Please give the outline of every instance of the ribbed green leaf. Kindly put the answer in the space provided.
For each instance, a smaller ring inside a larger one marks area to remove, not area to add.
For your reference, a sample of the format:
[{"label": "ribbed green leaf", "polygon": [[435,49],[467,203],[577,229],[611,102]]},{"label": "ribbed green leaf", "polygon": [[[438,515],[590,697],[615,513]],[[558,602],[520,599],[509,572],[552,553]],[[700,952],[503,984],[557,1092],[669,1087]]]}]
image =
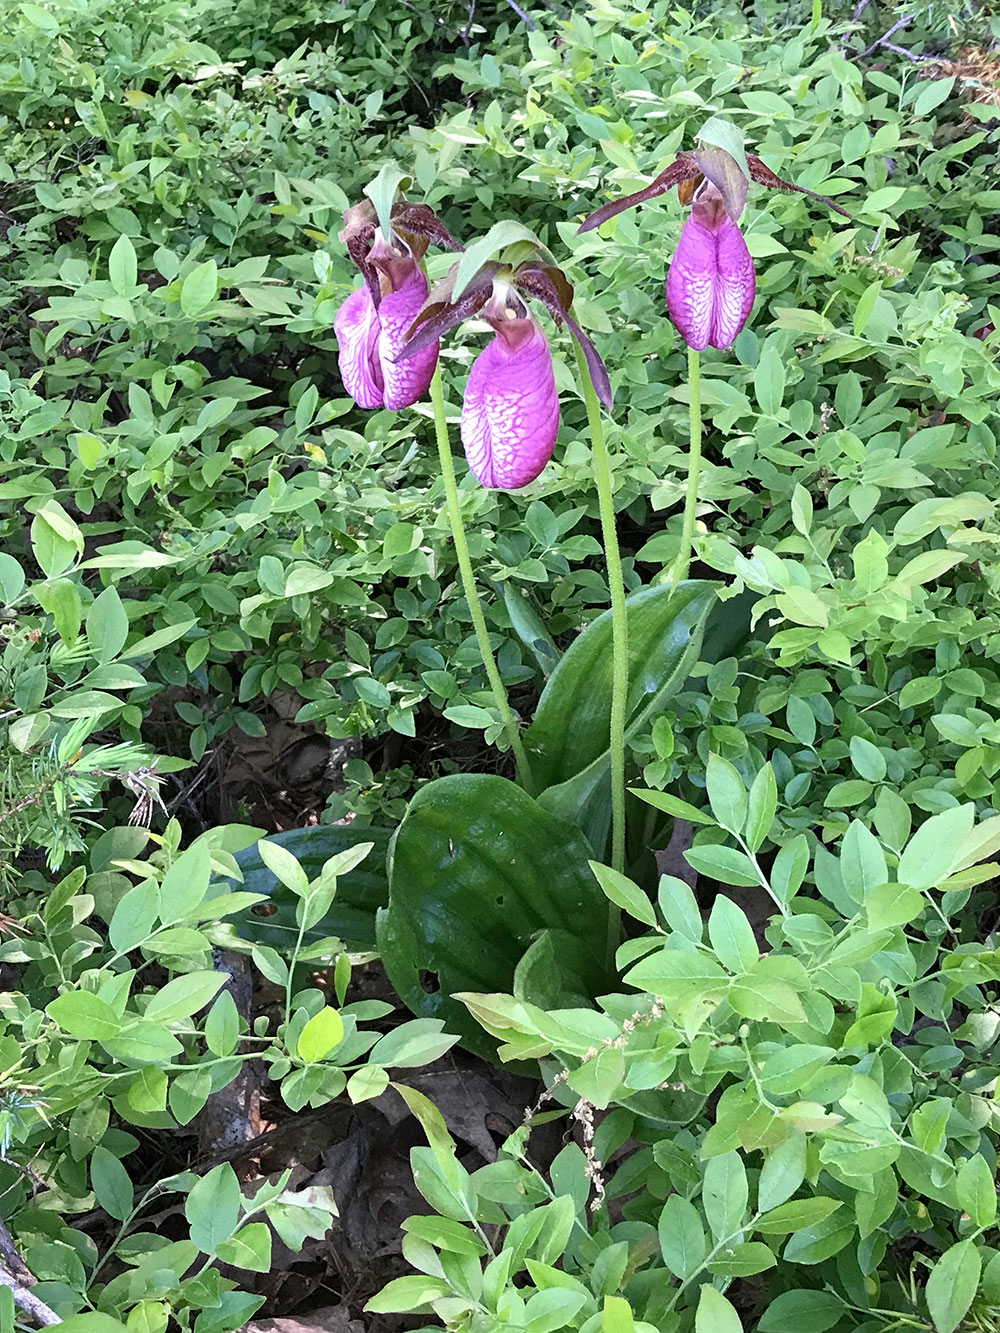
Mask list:
[{"label": "ribbed green leaf", "polygon": [[[609,821],[608,794],[610,763],[609,733],[613,666],[611,612],[604,612],[575,640],[552,672],[525,738],[541,805],[584,829],[595,854],[602,856]],[[689,581],[673,592],[669,586],[646,588],[627,599],[629,682],[626,716],[626,737],[637,733],[684,683],[697,658],[705,625],[716,600],[716,587],[709,582]]]},{"label": "ribbed green leaf", "polygon": [[513,783],[492,775],[455,775],[427,784],[411,802],[390,853],[390,905],[378,915],[377,944],[390,979],[405,1004],[417,1015],[445,1019],[447,1031],[459,1033],[469,1048],[491,1056],[496,1046],[452,995],[456,992],[511,992],[515,970],[533,937],[548,928],[570,933],[581,942],[577,964],[586,970],[575,982],[581,994],[595,994],[602,981],[603,936],[594,924],[607,920],[607,902],[587,864],[591,853],[577,827],[549,813]]}]

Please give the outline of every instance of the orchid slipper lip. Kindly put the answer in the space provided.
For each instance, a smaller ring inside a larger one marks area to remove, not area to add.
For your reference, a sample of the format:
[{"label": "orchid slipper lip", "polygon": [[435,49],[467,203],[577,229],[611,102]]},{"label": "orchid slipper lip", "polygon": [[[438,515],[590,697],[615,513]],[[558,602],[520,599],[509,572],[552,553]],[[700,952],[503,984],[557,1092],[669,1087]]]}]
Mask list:
[{"label": "orchid slipper lip", "polygon": [[469,467],[484,487],[516,491],[538,478],[552,454],[558,432],[560,415],[549,343],[537,321],[529,315],[525,318],[497,322],[495,337],[477,357],[467,381],[461,419],[461,435]]},{"label": "orchid slipper lip", "polygon": [[742,233],[726,212],[721,195],[713,186],[702,186],[696,198],[670,265],[666,282],[666,299],[670,317],[686,342],[693,350],[702,350],[709,346],[721,349],[730,347],[750,316],[756,293],[756,278],[753,261]]}]

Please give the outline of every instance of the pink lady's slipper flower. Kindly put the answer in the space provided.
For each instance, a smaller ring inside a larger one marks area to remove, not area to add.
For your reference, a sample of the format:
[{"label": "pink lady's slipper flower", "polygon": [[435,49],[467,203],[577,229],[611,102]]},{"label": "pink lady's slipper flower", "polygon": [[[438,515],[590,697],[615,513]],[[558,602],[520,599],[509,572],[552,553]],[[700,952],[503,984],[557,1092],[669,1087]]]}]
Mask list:
[{"label": "pink lady's slipper flower", "polygon": [[484,487],[509,490],[522,488],[538,477],[551,457],[558,432],[560,413],[549,344],[539,324],[513,293],[512,307],[502,290],[482,313],[497,333],[475,360],[466,385],[461,418],[461,437],[470,469]]},{"label": "pink lady's slipper flower", "polygon": [[752,259],[740,229],[726,211],[722,194],[707,180],[696,191],[691,213],[685,223],[679,243],[671,261],[666,282],[667,307],[673,323],[691,348],[701,351],[710,345],[720,349],[729,347],[744,326],[753,306],[756,290],[756,276]]},{"label": "pink lady's slipper flower", "polygon": [[463,320],[478,315],[496,331],[492,340],[476,358],[466,384],[461,420],[461,435],[469,467],[481,484],[492,489],[518,490],[537,478],[551,458],[558,433],[560,414],[551,353],[545,333],[528,308],[525,298],[536,298],[549,310],[557,324],[565,324],[581,344],[597,395],[609,407],[611,403],[610,380],[596,349],[568,313],[573,299],[573,289],[557,266],[533,259],[513,267],[492,261],[484,264],[463,284],[457,299],[453,299],[457,268],[436,288],[413,325],[401,359],[406,362]]},{"label": "pink lady's slipper flower", "polygon": [[754,305],[756,277],[752,258],[738,225],[746,201],[748,180],[773,188],[810,195],[847,217],[846,210],[825,197],[780,178],[753,154],[742,154],[746,167],[730,152],[718,147],[704,147],[681,155],[645,189],[603,206],[586,219],[579,231],[588,232],[624,210],[642,204],[677,185],[682,202],[692,206],[668,272],[666,291],[668,312],[681,335],[692,349],[729,348],[744,326]]},{"label": "pink lady's slipper flower", "polygon": [[460,248],[427,206],[397,204],[393,211],[393,226],[387,239],[376,225],[374,208],[367,201],[345,213],[345,229],[340,235],[365,278],[364,284],[347,298],[336,315],[334,326],[339,346],[339,364],[345,390],[361,408],[398,410],[416,403],[426,392],[437,364],[438,346],[436,341],[424,347],[419,355],[404,363],[397,360],[410,326],[428,297],[428,284],[420,264],[430,238],[453,249]]},{"label": "pink lady's slipper flower", "polygon": [[428,295],[427,279],[404,242],[388,243],[376,229],[375,242],[367,257],[378,271],[381,291],[378,307],[367,285],[362,285],[344,302],[333,323],[340,347],[339,362],[345,389],[360,407],[396,410],[412,405],[426,393],[437,362],[438,344],[431,344],[404,366],[396,363],[405,335]]}]

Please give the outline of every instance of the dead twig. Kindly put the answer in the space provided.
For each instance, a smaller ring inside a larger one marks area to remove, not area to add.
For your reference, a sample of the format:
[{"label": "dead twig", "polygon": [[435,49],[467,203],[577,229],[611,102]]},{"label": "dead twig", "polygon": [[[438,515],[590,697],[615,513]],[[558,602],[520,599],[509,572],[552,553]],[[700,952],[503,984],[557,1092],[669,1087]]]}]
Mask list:
[{"label": "dead twig", "polygon": [[507,0],[508,5],[512,9],[531,31],[537,30],[536,26],[529,16],[522,10],[515,0]]},{"label": "dead twig", "polygon": [[888,50],[903,56],[912,62],[918,64],[927,59],[893,43],[889,40],[895,33],[909,27],[914,21],[912,15],[906,15],[900,19],[884,34],[868,47],[853,58],[857,60],[865,59],[880,48]]},{"label": "dead twig", "polygon": [[859,54],[858,59],[864,58],[871,54],[879,47],[885,44],[887,40],[897,32],[911,25],[913,21],[913,15],[906,15],[897,21],[887,32]]},{"label": "dead twig", "polygon": [[40,1325],[54,1325],[62,1322],[58,1315],[29,1289],[36,1280],[21,1258],[11,1233],[0,1219],[0,1283],[11,1290],[15,1303]]},{"label": "dead twig", "polygon": [[[859,0],[850,20],[852,25],[858,23],[871,1],[872,0]],[[852,40],[855,34],[852,28],[841,39],[840,44],[842,51],[846,51]]]},{"label": "dead twig", "polygon": [[[247,1145],[257,1137],[260,1127],[260,1077],[257,1062],[245,1057],[238,1073],[225,1087],[211,1093],[199,1117],[199,1140],[201,1151],[210,1155],[232,1147]],[[213,947],[213,965],[216,970],[229,976],[223,989],[231,995],[238,1013],[252,1033],[253,984],[246,959],[240,954]]]},{"label": "dead twig", "polygon": [[59,1316],[27,1287],[0,1265],[0,1283],[11,1290],[15,1303],[26,1313],[32,1316],[37,1323],[44,1326],[56,1325],[62,1322]]},{"label": "dead twig", "polygon": [[0,1252],[4,1264],[15,1278],[27,1285],[33,1284],[35,1279],[21,1257],[11,1234],[5,1224],[0,1219]]},{"label": "dead twig", "polygon": [[469,0],[468,15],[468,20],[460,36],[464,46],[468,49],[470,45],[471,37],[471,32],[474,22],[476,7],[476,0]]},{"label": "dead twig", "polygon": [[921,64],[925,61],[926,57],[918,55],[908,49],[889,42],[882,42],[883,49],[887,50],[904,57],[916,64]]}]

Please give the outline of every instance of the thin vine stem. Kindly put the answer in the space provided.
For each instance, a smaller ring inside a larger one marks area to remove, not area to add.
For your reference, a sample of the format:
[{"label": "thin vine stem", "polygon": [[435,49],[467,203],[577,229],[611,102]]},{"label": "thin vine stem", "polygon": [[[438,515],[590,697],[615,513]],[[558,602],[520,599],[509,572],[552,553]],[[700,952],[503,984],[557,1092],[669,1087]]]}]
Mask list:
[{"label": "thin vine stem", "polygon": [[694,349],[688,349],[688,372],[690,403],[690,440],[687,482],[680,549],[671,574],[671,587],[675,588],[688,577],[693,545],[698,497],[698,485],[701,467],[702,422],[701,415],[700,370],[700,353]]},{"label": "thin vine stem", "polygon": [[[610,463],[599,402],[581,349],[577,345],[576,352],[580,384],[587,412],[593,452],[595,478],[612,611],[612,691],[609,738],[610,748],[612,811],[612,840],[611,863],[614,869],[623,873],[625,866],[625,729],[628,682],[628,637],[626,597],[616,526]],[[612,903],[609,912],[608,950],[609,962],[613,962],[620,936],[621,909]]]},{"label": "thin vine stem", "polygon": [[435,369],[430,388],[441,471],[445,487],[447,508],[464,594],[469,607],[482,660],[509,743],[515,757],[519,783],[529,794],[533,794],[534,788],[530,763],[498,669],[490,641],[484,613],[478,594],[464,527],[445,411],[440,365]]}]

